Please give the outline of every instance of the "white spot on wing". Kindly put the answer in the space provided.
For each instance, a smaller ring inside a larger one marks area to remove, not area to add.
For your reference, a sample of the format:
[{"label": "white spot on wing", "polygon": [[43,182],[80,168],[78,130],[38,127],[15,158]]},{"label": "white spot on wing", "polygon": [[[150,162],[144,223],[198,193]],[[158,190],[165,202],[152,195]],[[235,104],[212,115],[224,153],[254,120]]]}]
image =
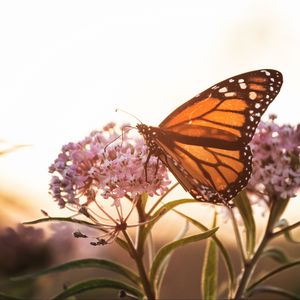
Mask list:
[{"label": "white spot on wing", "polygon": [[245,83],[241,83],[239,84],[241,89],[246,89],[247,88],[247,84]]},{"label": "white spot on wing", "polygon": [[257,93],[253,91],[249,92],[249,97],[251,100],[255,100],[257,97]]},{"label": "white spot on wing", "polygon": [[234,92],[228,92],[224,94],[226,97],[232,97],[236,96],[236,93]]},{"label": "white spot on wing", "polygon": [[261,104],[260,103],[256,103],[255,105],[255,109],[256,107],[257,109],[261,107]]},{"label": "white spot on wing", "polygon": [[225,93],[229,90],[225,87],[223,87],[218,90],[220,93]]},{"label": "white spot on wing", "polygon": [[272,75],[271,74],[269,71],[265,70],[262,70],[260,71],[264,73],[268,76]]}]

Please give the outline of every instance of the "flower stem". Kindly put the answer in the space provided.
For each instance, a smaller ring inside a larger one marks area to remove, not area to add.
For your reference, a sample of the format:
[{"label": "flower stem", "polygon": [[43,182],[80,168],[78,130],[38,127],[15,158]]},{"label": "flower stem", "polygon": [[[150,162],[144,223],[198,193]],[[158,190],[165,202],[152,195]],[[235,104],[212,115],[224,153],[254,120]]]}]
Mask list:
[{"label": "flower stem", "polygon": [[232,221],[233,227],[235,234],[238,246],[240,250],[242,260],[242,264],[244,264],[246,263],[246,259],[243,245],[240,233],[238,227],[236,219],[234,214],[232,210],[233,209],[228,208],[228,210],[230,214]]},{"label": "flower stem", "polygon": [[274,208],[271,208],[270,214],[268,221],[262,240],[253,256],[250,260],[246,260],[244,263],[243,273],[242,274],[240,282],[233,299],[237,300],[238,299],[243,299],[245,290],[246,289],[251,276],[264,249],[269,241],[272,239],[273,235],[272,233],[274,224],[272,219],[270,217],[271,217],[272,209]]},{"label": "flower stem", "polygon": [[265,235],[257,250],[251,260],[244,263],[244,267],[241,279],[235,295],[233,299],[243,299],[243,297],[244,291],[246,287],[253,272],[257,262],[261,254],[269,240],[269,236],[268,238],[267,235]]},{"label": "flower stem", "polygon": [[141,281],[146,295],[148,300],[155,300],[155,294],[152,288],[148,277],[143,263],[142,255],[140,255],[134,246],[131,239],[126,230],[123,230],[122,232],[127,242],[130,249],[130,253],[133,259],[134,259],[137,266]]}]

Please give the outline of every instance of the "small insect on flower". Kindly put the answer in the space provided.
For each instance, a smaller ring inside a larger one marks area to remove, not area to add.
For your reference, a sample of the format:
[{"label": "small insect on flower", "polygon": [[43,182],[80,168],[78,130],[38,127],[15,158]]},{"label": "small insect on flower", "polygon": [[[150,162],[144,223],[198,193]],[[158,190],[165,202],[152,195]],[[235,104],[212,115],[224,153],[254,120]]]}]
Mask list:
[{"label": "small insect on flower", "polygon": [[[49,168],[49,172],[53,174],[51,179],[49,192],[61,208],[67,208],[77,214],[83,215],[104,231],[104,236],[97,237],[96,245],[103,245],[113,240],[126,222],[140,196],[146,192],[149,196],[160,195],[168,190],[169,180],[166,167],[154,157],[148,161],[148,177],[146,181],[144,170],[144,166],[147,158],[148,148],[141,136],[131,136],[124,125],[119,127],[112,123],[108,123],[102,130],[94,131],[84,139],[76,143],[70,143],[62,147],[61,153]],[[130,201],[131,205],[128,214],[124,216],[122,201]],[[111,205],[115,208],[116,218],[109,212]]]}]

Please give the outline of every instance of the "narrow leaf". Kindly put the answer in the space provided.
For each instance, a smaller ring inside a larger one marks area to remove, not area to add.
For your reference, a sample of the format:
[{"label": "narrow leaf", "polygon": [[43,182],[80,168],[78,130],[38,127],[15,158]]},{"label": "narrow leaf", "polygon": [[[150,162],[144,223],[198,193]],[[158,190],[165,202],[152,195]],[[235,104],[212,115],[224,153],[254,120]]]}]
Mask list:
[{"label": "narrow leaf", "polygon": [[[203,299],[204,299],[210,300],[217,299],[217,287],[218,265],[218,251],[216,243],[213,239],[208,239],[204,257],[204,261],[202,271],[202,283],[201,281],[202,295]],[[216,226],[217,215],[215,212],[215,214],[212,227]]]},{"label": "narrow leaf", "polygon": [[260,284],[266,280],[279,273],[287,269],[294,267],[298,265],[300,265],[300,260],[297,260],[290,263],[284,265],[275,269],[268,273],[252,284],[251,285],[247,290],[247,292],[252,292],[250,291],[256,287],[256,286]]},{"label": "narrow leaf", "polygon": [[57,221],[62,222],[69,222],[78,224],[83,225],[85,225],[91,227],[96,228],[96,225],[92,223],[90,223],[86,221],[80,220],[73,218],[55,217],[46,217],[48,218],[43,218],[31,221],[23,222],[23,224],[27,225],[31,225],[40,223]]},{"label": "narrow leaf", "polygon": [[143,293],[139,290],[131,286],[124,283],[118,281],[101,278],[97,279],[93,279],[75,284],[71,286],[54,297],[53,296],[52,300],[60,300],[65,299],[71,296],[82,293],[89,290],[98,289],[109,288],[111,289],[122,290],[131,294],[139,298],[143,298]]},{"label": "narrow leaf", "polygon": [[148,233],[150,232],[152,228],[161,217],[165,214],[171,210],[175,207],[182,204],[189,203],[197,203],[199,202],[194,199],[178,199],[180,200],[175,200],[167,203],[161,206],[151,217],[153,220],[147,224],[147,225],[145,228],[143,238],[145,240],[147,236]]},{"label": "narrow leaf", "polygon": [[[169,254],[164,260],[164,261],[161,266],[157,276],[157,289],[160,290],[161,285],[169,263],[169,262],[174,251],[174,250],[169,253]],[[190,222],[186,221],[185,225],[175,238],[174,241],[177,241],[183,238],[186,234],[189,228],[189,223]]]},{"label": "narrow leaf", "polygon": [[245,191],[242,191],[233,199],[234,203],[237,207],[240,213],[243,220],[246,232],[246,249],[247,253],[249,256],[253,254],[255,246],[256,236],[256,227],[255,222],[253,216],[252,208],[248,197]]},{"label": "narrow leaf", "polygon": [[281,263],[286,263],[290,262],[290,260],[284,252],[284,251],[278,248],[268,248],[262,253],[262,257],[264,256],[269,257],[276,261],[277,262],[283,264]]},{"label": "narrow leaf", "polygon": [[[234,285],[235,287],[235,274],[233,266],[229,255],[226,249],[222,243],[217,237],[218,236],[214,235],[211,238],[214,240],[219,249],[221,254],[222,254],[229,278],[229,290],[230,294],[233,290]],[[195,226],[201,230],[203,231],[209,229],[204,225],[190,217],[174,209],[175,212],[183,217],[193,224]]]},{"label": "narrow leaf", "polygon": [[251,296],[255,294],[267,293],[271,293],[287,297],[288,298],[296,300],[300,300],[300,295],[296,295],[298,294],[292,292],[278,287],[270,286],[263,286],[255,288],[250,292],[252,293],[248,295]]},{"label": "narrow leaf", "polygon": [[288,221],[285,219],[281,219],[276,225],[275,227],[280,228],[282,229],[274,233],[273,234],[274,237],[283,234],[287,240],[287,241],[298,244],[300,241],[295,240],[292,236],[291,231],[299,226],[300,226],[300,221],[295,223],[291,225],[289,225]]},{"label": "narrow leaf", "polygon": [[278,198],[280,199],[273,199],[273,201],[271,201],[270,215],[269,217],[268,226],[267,230],[270,232],[273,232],[274,227],[277,226],[274,224],[277,224],[286,208],[289,202],[289,199],[284,199]]},{"label": "narrow leaf", "polygon": [[16,281],[34,278],[39,276],[53,273],[58,272],[62,272],[70,270],[86,268],[98,268],[111,271],[116,273],[125,277],[138,286],[140,283],[140,278],[134,273],[126,267],[108,260],[100,259],[82,259],[80,260],[73,261],[66,263],[50,268],[31,274],[29,274],[22,276],[12,278],[12,280]]},{"label": "narrow leaf", "polygon": [[212,229],[207,231],[203,233],[187,237],[174,242],[172,242],[166,245],[160,249],[154,259],[151,269],[150,276],[150,280],[153,286],[154,286],[157,278],[157,273],[166,258],[172,251],[181,246],[187,245],[187,244],[201,240],[205,239],[209,237],[215,233],[218,229],[219,228],[214,228]]}]

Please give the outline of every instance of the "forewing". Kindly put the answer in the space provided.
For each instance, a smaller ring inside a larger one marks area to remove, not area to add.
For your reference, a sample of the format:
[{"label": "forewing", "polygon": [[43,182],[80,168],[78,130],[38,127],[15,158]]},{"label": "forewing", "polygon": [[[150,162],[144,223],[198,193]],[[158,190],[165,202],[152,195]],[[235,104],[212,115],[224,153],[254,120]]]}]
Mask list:
[{"label": "forewing", "polygon": [[281,72],[274,70],[268,69],[266,70],[259,70],[246,73],[230,78],[219,83],[206,90],[179,107],[162,122],[159,127],[170,133],[184,136],[190,138],[190,143],[195,144],[200,144],[203,142],[196,137],[215,139],[217,141],[221,141],[225,140],[237,145],[236,148],[241,145],[246,145],[251,139],[263,113],[278,94],[283,81]]}]

